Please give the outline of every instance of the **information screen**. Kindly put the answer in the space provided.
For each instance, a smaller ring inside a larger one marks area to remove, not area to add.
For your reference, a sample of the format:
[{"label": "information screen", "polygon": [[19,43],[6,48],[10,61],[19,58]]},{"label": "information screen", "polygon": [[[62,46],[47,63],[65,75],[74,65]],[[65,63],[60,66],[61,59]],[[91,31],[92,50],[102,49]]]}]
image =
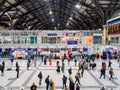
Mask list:
[{"label": "information screen", "polygon": [[69,45],[73,45],[77,44],[77,41],[67,41],[68,46]]}]

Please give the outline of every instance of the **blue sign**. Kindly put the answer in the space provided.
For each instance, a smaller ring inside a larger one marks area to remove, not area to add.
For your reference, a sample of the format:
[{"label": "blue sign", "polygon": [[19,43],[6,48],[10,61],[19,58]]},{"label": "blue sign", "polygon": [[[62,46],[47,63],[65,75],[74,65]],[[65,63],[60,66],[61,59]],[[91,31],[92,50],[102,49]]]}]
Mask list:
[{"label": "blue sign", "polygon": [[18,48],[14,49],[14,51],[25,51],[25,49],[23,48]]},{"label": "blue sign", "polygon": [[48,33],[48,36],[57,36],[57,33]]},{"label": "blue sign", "polygon": [[69,45],[72,45],[77,44],[77,41],[67,41],[68,46]]}]

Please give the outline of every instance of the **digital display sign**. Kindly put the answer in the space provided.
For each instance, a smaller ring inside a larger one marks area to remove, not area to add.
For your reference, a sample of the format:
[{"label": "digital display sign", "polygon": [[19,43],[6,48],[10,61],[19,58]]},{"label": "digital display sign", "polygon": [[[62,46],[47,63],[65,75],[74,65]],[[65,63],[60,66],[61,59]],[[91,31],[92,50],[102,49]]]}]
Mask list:
[{"label": "digital display sign", "polygon": [[69,45],[73,45],[77,44],[77,41],[67,41],[68,46]]},{"label": "digital display sign", "polygon": [[48,36],[57,36],[57,33],[48,33]]}]

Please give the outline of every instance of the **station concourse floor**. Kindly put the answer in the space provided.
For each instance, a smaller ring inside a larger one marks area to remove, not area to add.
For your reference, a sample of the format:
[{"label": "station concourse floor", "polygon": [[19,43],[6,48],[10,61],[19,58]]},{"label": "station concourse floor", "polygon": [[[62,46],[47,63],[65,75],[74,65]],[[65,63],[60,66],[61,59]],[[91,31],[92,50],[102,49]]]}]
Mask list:
[{"label": "station concourse floor", "polygon": [[[46,90],[45,77],[46,79],[47,75],[50,75],[50,79],[52,79],[55,83],[55,90],[63,90],[62,87],[62,79],[63,73],[57,74],[56,69],[56,60],[54,60],[53,59],[51,67],[49,64],[49,62],[47,62],[47,65],[45,65],[40,61],[42,60],[37,60],[37,65],[38,66],[34,67],[34,63],[32,63],[28,71],[26,68],[27,62],[27,60],[14,60],[13,66],[11,67],[11,63],[10,60],[5,60],[6,67],[5,69],[4,76],[0,76],[0,90],[22,90],[20,89],[26,90],[30,90],[30,86],[31,86],[33,82],[37,85],[37,90]],[[100,90],[100,89],[103,85],[106,89],[104,90],[112,90],[110,89],[116,90],[120,90],[120,70],[118,62],[114,60],[110,60],[112,61],[112,66],[115,72],[115,74],[114,79],[110,81],[109,78],[109,70],[107,67],[106,73],[106,77],[104,80],[103,78],[99,79],[101,66],[101,60],[96,60],[97,66],[95,70],[86,70],[84,71],[84,75],[80,80],[81,83],[80,90]],[[78,69],[77,65],[75,68],[74,63],[74,61],[71,61],[69,65],[68,64],[66,60],[65,63],[65,72],[64,74],[69,78],[68,70],[71,66],[72,68],[72,77],[75,82],[75,75]],[[20,68],[20,77],[18,78],[16,78],[16,73],[15,68],[16,61],[18,61]],[[42,70],[43,78],[41,86],[40,87],[39,82],[38,73]],[[9,67],[13,68],[12,69],[11,71],[7,71],[8,66]],[[67,86],[69,86],[69,81],[67,78]],[[2,60],[0,60],[0,63],[2,63]],[[107,63],[108,65],[108,61],[104,61]],[[4,87],[4,89],[1,88]]]}]

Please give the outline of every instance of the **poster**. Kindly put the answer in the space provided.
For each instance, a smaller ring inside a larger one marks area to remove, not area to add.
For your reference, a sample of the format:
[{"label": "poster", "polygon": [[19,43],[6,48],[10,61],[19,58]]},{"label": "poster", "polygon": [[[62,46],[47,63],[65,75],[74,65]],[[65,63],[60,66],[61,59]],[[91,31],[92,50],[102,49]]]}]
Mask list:
[{"label": "poster", "polygon": [[93,44],[93,40],[91,36],[87,36],[86,39],[86,44]]}]

